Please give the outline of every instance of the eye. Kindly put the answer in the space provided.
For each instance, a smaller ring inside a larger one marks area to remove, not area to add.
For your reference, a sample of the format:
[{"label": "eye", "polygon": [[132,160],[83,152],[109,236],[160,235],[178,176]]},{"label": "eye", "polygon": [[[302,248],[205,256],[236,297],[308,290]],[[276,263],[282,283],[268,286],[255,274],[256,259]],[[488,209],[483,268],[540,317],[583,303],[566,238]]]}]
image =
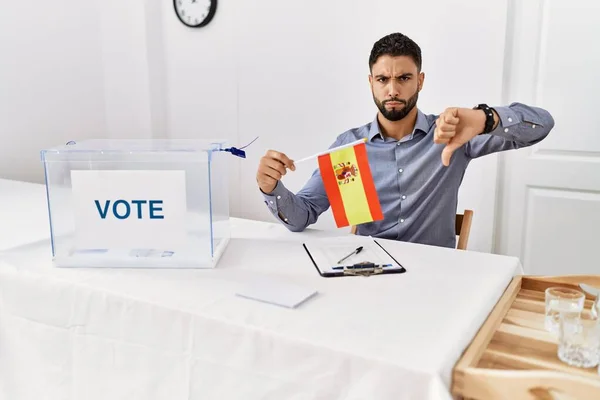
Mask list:
[{"label": "eye", "polygon": [[408,76],[402,76],[398,79],[403,82],[410,80],[410,77]]},{"label": "eye", "polygon": [[388,78],[383,77],[379,77],[377,80],[377,81],[382,83],[386,82]]}]

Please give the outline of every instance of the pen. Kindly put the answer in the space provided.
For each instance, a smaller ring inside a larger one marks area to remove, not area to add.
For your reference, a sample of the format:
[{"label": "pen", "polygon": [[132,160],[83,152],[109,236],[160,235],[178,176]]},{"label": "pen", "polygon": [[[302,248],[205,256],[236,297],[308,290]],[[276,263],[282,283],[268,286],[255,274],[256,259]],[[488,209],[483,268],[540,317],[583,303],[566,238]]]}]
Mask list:
[{"label": "pen", "polygon": [[391,264],[378,265],[371,263],[367,263],[369,264],[357,264],[345,267],[343,266],[336,266],[331,268],[334,270],[343,270],[344,268],[349,269],[373,268],[378,267],[390,267],[393,265]]},{"label": "pen", "polygon": [[359,253],[363,250],[363,246],[360,246],[352,252],[343,258],[338,261],[338,264],[342,263],[345,260],[351,256]]}]

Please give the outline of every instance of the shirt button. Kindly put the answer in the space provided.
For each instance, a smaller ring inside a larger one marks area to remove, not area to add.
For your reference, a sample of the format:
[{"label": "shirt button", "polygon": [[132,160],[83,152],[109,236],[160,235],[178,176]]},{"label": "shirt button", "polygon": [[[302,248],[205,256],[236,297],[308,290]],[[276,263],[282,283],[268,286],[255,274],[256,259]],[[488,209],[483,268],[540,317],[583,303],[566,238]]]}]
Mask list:
[{"label": "shirt button", "polygon": [[288,222],[288,219],[286,218],[283,220],[286,222]]},{"label": "shirt button", "polygon": [[401,143],[399,142],[397,144],[399,147]]},{"label": "shirt button", "polygon": [[402,173],[403,171],[403,169],[399,169],[399,172]]},{"label": "shirt button", "polygon": [[509,117],[508,120],[508,122],[512,122],[512,118]]},{"label": "shirt button", "polygon": [[404,221],[404,219],[400,219],[400,222],[403,223]]},{"label": "shirt button", "polygon": [[403,195],[402,198],[403,200],[406,199],[406,195]]},{"label": "shirt button", "polygon": [[532,128],[534,128],[535,130],[536,126],[535,124],[534,124],[532,124]]},{"label": "shirt button", "polygon": [[272,200],[268,202],[270,202],[270,204],[274,204],[274,202]]},{"label": "shirt button", "polygon": [[281,199],[281,196],[279,195],[278,194],[277,199]]},{"label": "shirt button", "polygon": [[509,129],[507,128],[505,128],[504,131],[506,133],[508,133]]}]

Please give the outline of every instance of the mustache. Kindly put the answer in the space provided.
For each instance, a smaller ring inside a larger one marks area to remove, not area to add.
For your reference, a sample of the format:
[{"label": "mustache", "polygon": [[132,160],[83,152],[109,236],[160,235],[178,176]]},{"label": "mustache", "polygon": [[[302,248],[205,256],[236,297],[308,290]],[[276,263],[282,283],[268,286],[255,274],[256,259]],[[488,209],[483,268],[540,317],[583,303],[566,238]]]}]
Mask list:
[{"label": "mustache", "polygon": [[393,98],[391,99],[385,100],[381,103],[384,105],[389,102],[396,102],[404,104],[402,105],[407,105],[407,102],[408,101],[397,98]]}]

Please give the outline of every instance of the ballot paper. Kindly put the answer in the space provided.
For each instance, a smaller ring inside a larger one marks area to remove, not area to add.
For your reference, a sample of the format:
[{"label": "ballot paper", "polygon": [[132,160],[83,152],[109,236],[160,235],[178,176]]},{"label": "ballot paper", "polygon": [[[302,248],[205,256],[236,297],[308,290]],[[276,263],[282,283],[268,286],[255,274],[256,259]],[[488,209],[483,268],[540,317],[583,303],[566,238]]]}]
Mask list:
[{"label": "ballot paper", "polygon": [[279,280],[267,278],[260,278],[246,284],[237,290],[236,295],[242,297],[289,308],[295,308],[318,293],[316,290],[305,286]]}]

